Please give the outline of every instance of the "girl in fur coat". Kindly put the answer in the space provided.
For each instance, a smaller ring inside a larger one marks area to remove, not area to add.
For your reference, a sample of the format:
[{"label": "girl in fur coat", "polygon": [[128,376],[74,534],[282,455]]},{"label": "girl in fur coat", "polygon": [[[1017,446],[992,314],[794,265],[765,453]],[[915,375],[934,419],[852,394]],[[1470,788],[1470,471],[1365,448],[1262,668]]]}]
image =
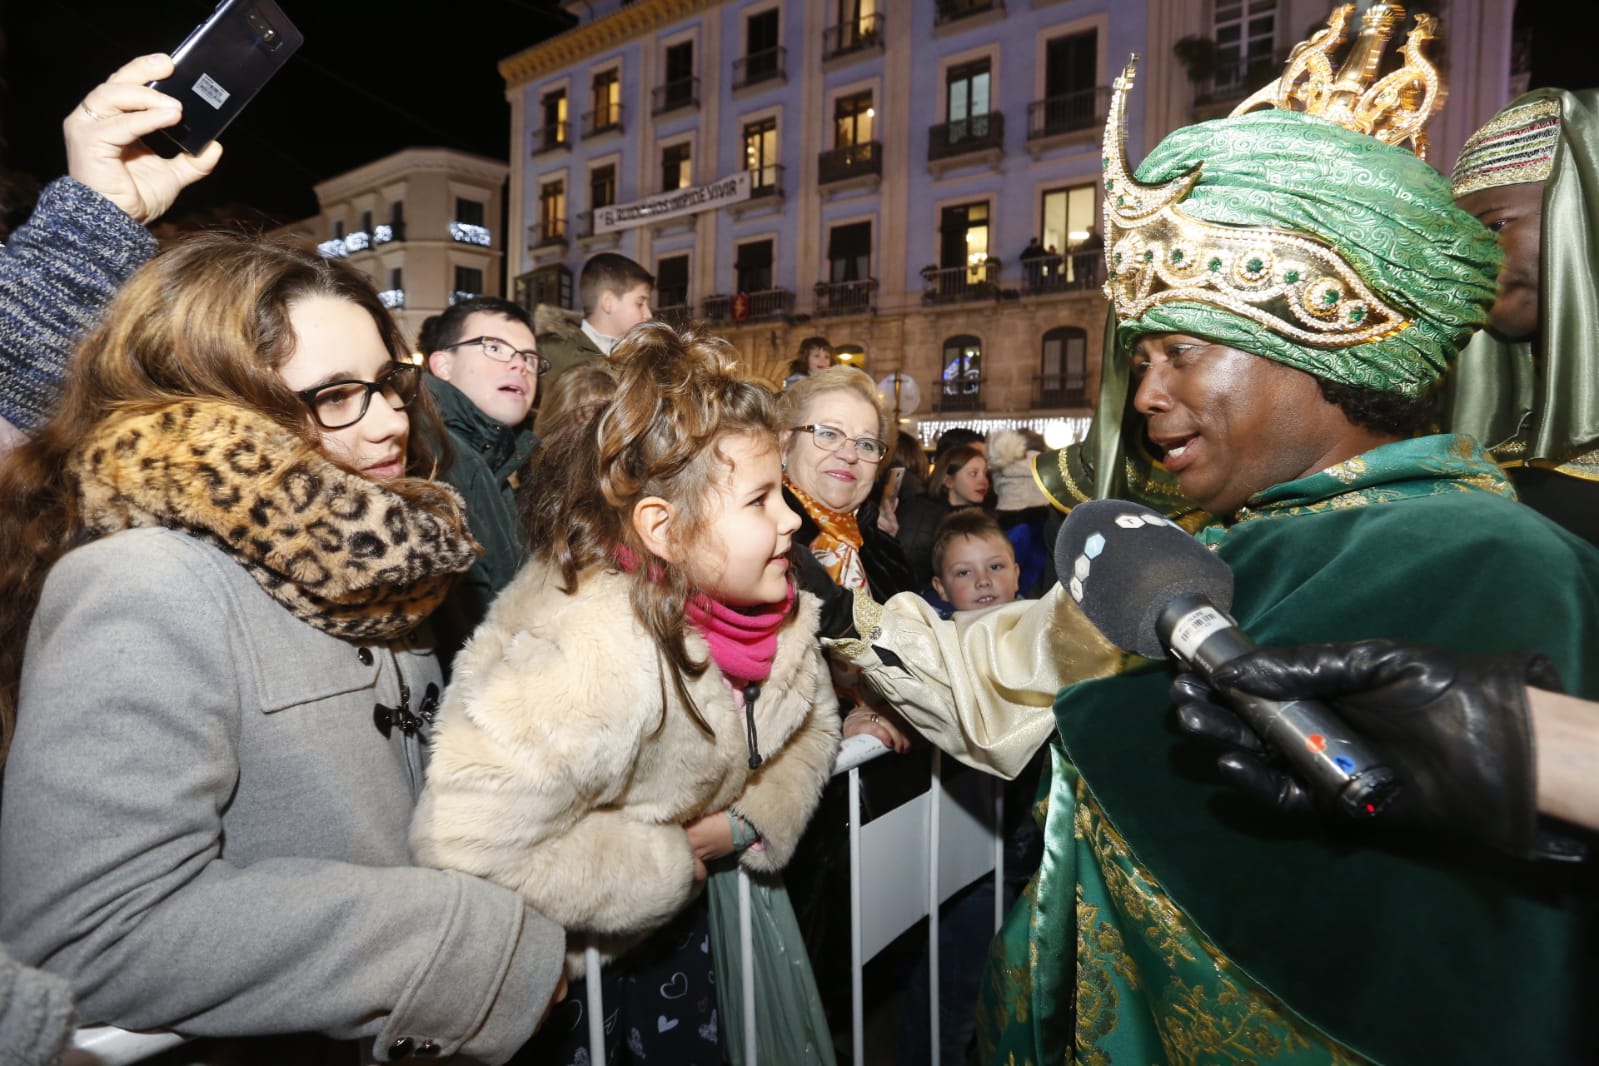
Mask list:
[{"label": "girl in fur coat", "polygon": [[[611,356],[615,390],[564,416],[540,451],[527,512],[534,557],[500,596],[459,658],[441,710],[426,787],[412,824],[413,851],[421,863],[469,872],[514,889],[568,930],[568,975],[579,978],[587,945],[619,960],[605,969],[605,1028],[620,1045],[622,1061],[720,1064],[723,1033],[716,1017],[715,943],[701,891],[707,872],[732,859],[755,875],[775,875],[786,864],[831,772],[839,738],[828,674],[816,644],[817,602],[792,586],[786,558],[800,520],[783,502],[774,401],[762,386],[736,378],[727,343],[654,324],[635,328]],[[553,1013],[535,1061],[576,1062],[588,1038],[581,981]],[[830,1047],[790,1050],[781,1062],[831,1062]],[[738,1000],[737,984],[722,988],[725,1003]],[[814,985],[806,967],[802,979],[814,1003]]]}]

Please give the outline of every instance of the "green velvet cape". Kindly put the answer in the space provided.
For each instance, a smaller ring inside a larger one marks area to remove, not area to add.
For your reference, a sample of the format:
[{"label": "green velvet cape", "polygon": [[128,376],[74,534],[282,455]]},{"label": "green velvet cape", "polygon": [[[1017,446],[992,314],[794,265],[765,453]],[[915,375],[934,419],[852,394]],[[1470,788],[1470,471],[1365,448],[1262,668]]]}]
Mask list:
[{"label": "green velvet cape", "polygon": [[[1041,872],[997,939],[978,1017],[986,1061],[1013,1066],[1078,1060],[1087,1063],[1542,1063],[1578,1061],[1595,997],[1593,899],[1566,869],[1519,863],[1413,837],[1297,829],[1220,788],[1208,754],[1178,740],[1170,724],[1167,668],[1135,660],[1123,675],[1066,688],[1057,699],[1056,767]],[[1237,575],[1233,614],[1260,645],[1386,636],[1431,642],[1464,651],[1542,650],[1554,660],[1571,692],[1599,697],[1599,552],[1512,500],[1502,473],[1465,437],[1437,436],[1382,447],[1332,469],[1260,493],[1233,525],[1204,531]]]}]

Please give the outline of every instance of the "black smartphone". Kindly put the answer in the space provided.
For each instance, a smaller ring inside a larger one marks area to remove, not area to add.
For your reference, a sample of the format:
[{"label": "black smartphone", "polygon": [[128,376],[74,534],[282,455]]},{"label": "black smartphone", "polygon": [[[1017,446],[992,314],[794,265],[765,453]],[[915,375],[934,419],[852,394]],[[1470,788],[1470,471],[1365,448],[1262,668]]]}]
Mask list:
[{"label": "black smartphone", "polygon": [[176,68],[173,76],[149,84],[180,101],[184,112],[178,124],[157,132],[184,151],[195,155],[219,135],[304,41],[301,33],[272,0],[224,0],[171,54]]}]

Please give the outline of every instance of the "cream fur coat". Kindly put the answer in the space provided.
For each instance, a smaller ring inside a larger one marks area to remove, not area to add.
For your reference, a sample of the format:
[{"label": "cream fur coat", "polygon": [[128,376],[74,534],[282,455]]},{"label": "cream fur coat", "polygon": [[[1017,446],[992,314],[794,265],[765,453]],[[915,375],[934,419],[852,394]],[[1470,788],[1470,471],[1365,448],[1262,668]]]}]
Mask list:
[{"label": "cream fur coat", "polygon": [[[764,843],[739,857],[750,871],[778,871],[787,863],[831,773],[840,727],[829,676],[815,636],[819,604],[801,591],[797,610],[779,633],[775,663],[754,707],[762,767],[751,772],[744,716],[714,663],[687,688],[716,737],[698,729],[662,671],[664,661],[630,609],[628,576],[599,568],[582,575],[578,595],[561,592],[558,571],[534,560],[506,587],[458,658],[434,731],[427,781],[412,824],[411,843],[418,864],[465,871],[519,891],[537,911],[568,928],[568,973],[581,974],[581,948],[591,944],[614,956],[683,909],[698,890],[692,852],[682,825],[700,815],[730,807],[758,828]],[[687,650],[697,660],[709,659],[705,640],[691,632]]]}]

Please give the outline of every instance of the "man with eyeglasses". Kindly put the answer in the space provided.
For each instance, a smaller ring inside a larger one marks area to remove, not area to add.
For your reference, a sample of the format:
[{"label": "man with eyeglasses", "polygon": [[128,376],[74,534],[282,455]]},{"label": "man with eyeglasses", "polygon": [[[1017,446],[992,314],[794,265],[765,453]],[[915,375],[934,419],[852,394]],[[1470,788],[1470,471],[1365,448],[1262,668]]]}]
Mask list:
[{"label": "man with eyeglasses", "polygon": [[424,322],[417,342],[429,372],[425,382],[441,413],[454,453],[453,462],[440,475],[464,496],[470,532],[486,549],[434,618],[446,664],[484,616],[493,598],[518,570],[526,555],[526,543],[516,511],[515,490],[537,444],[530,418],[540,377],[549,365],[537,352],[531,317],[522,307],[501,298],[479,296],[460,302]]}]

